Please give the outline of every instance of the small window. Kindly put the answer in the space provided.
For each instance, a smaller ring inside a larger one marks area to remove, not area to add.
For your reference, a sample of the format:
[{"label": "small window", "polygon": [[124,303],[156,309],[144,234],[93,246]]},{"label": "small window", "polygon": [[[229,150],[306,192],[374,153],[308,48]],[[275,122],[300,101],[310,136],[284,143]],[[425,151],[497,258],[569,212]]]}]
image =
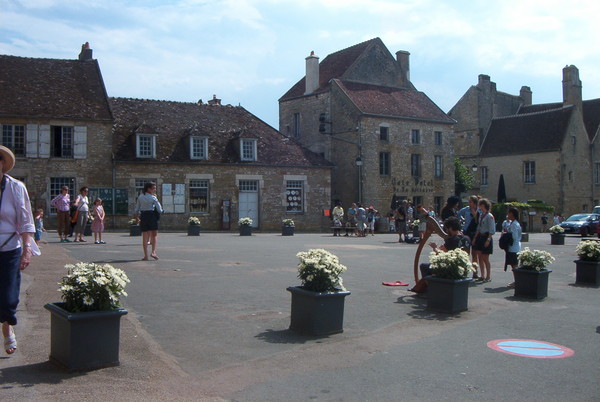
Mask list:
[{"label": "small window", "polygon": [[253,139],[241,139],[240,144],[240,153],[242,161],[257,161],[256,154],[256,147],[257,141]]},{"label": "small window", "polygon": [[483,186],[488,185],[488,168],[483,166],[481,167],[480,168],[480,179],[481,183],[479,183]]},{"label": "small window", "polygon": [[380,152],[379,155],[379,172],[381,176],[389,176],[390,174],[390,156],[389,152]]},{"label": "small window", "polygon": [[411,157],[411,176],[414,177],[421,177],[420,154],[412,154]]},{"label": "small window", "polygon": [[440,131],[435,131],[434,134],[434,144],[438,146],[442,145],[442,132]]},{"label": "small window", "polygon": [[421,142],[420,134],[420,130],[412,130],[411,133],[411,143],[414,144],[420,144]]},{"label": "small window", "polygon": [[533,161],[527,161],[523,163],[524,173],[524,183],[526,183],[531,184],[536,183],[535,172],[535,162]]},{"label": "small window", "polygon": [[439,214],[441,210],[443,203],[443,197],[439,196],[435,196],[434,199],[434,210],[436,214]]},{"label": "small window", "polygon": [[194,137],[196,136],[190,138],[191,159],[199,160],[203,160],[208,159],[208,137]]},{"label": "small window", "polygon": [[25,126],[21,125],[2,125],[2,145],[3,145],[11,149],[16,156],[25,156]]},{"label": "small window", "polygon": [[573,182],[574,180],[574,176],[573,171],[569,171],[568,174],[568,180],[569,182]]},{"label": "small window", "polygon": [[386,126],[380,126],[379,128],[380,140],[383,141],[389,141],[389,128]]},{"label": "small window", "polygon": [[136,138],[136,154],[138,158],[156,158],[156,136],[154,135],[142,134],[138,134]]},{"label": "small window", "polygon": [[190,180],[189,187],[189,213],[209,213],[209,180]]},{"label": "small window", "polygon": [[443,157],[435,154],[434,159],[434,177],[437,178],[442,178],[443,176]]},{"label": "small window", "polygon": [[52,156],[60,158],[73,158],[74,143],[73,132],[73,127],[67,126],[51,126],[51,136]]},{"label": "small window", "polygon": [[303,198],[304,194],[303,189],[304,182],[299,180],[290,180],[286,182],[286,212],[302,212],[305,210],[303,209],[304,203]]},{"label": "small window", "polygon": [[594,163],[594,184],[600,184],[600,163],[596,163],[598,162]]}]

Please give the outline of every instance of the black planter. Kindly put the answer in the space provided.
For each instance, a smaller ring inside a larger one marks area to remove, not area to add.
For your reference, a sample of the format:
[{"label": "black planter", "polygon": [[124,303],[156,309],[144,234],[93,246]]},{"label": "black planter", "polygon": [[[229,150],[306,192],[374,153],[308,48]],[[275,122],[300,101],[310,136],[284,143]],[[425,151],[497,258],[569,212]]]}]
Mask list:
[{"label": "black planter", "polygon": [[515,289],[514,296],[518,297],[534,299],[542,299],[547,297],[548,289],[548,283],[549,273],[553,271],[545,269],[541,271],[531,270],[519,268],[512,269],[515,279]]},{"label": "black planter", "polygon": [[84,228],[84,236],[90,236],[92,235],[91,224],[86,224]]},{"label": "black planter", "polygon": [[122,309],[107,311],[100,311],[77,313],[71,313],[61,308],[65,303],[49,303],[44,306],[51,314],[51,342],[50,360],[58,365],[71,371],[87,370],[104,367],[119,365],[119,350],[120,320],[123,315],[127,314],[127,310]]},{"label": "black planter", "polygon": [[529,242],[529,234],[527,233],[522,233],[521,242]]},{"label": "black planter", "polygon": [[551,233],[551,245],[564,245],[565,243],[565,236],[564,234],[556,233]]},{"label": "black planter", "polygon": [[282,236],[293,236],[295,227],[291,226],[282,226]]},{"label": "black planter", "polygon": [[600,262],[591,261],[575,260],[576,266],[576,284],[600,286]]},{"label": "black planter", "polygon": [[188,225],[188,229],[187,234],[189,236],[198,236],[200,235],[201,227],[200,225]]},{"label": "black planter", "polygon": [[241,236],[251,236],[252,234],[252,227],[249,225],[242,225],[239,227],[240,235]]},{"label": "black planter", "polygon": [[425,277],[428,285],[427,298],[427,309],[447,313],[455,313],[468,310],[468,293],[469,285],[473,279],[469,278],[457,280],[440,278],[432,276]]},{"label": "black planter", "polygon": [[291,311],[290,330],[303,334],[314,335],[329,335],[343,332],[343,322],[345,297],[351,293],[347,291],[343,291],[327,293],[319,293],[306,290],[301,287],[288,287],[287,290],[292,294],[291,307]]},{"label": "black planter", "polygon": [[130,225],[130,236],[141,236],[141,229],[139,225]]}]

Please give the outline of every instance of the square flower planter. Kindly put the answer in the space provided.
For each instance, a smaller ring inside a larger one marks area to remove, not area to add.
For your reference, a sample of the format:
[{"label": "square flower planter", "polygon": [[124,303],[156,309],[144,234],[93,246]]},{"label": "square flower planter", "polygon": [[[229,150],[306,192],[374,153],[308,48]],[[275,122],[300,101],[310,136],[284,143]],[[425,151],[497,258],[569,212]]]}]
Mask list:
[{"label": "square flower planter", "polygon": [[320,293],[306,290],[301,287],[288,287],[287,289],[291,294],[292,298],[291,303],[291,318],[289,330],[303,334],[322,336],[323,335],[329,335],[343,332],[343,322],[345,297],[351,294],[347,291]]},{"label": "square flower planter", "polygon": [[189,236],[198,236],[200,235],[201,227],[200,225],[188,225],[188,229],[187,234]]},{"label": "square flower planter", "polygon": [[565,243],[565,235],[560,233],[551,233],[551,245],[564,245]]},{"label": "square flower planter", "polygon": [[600,262],[591,261],[575,260],[576,266],[576,284],[589,285],[596,286],[600,286]]},{"label": "square flower planter", "polygon": [[519,268],[514,268],[513,271],[515,279],[515,289],[514,296],[519,297],[535,299],[542,299],[548,296],[548,284],[549,274],[553,271],[545,269],[541,271],[531,270]]},{"label": "square flower planter", "polygon": [[51,314],[51,342],[50,361],[70,371],[78,371],[119,365],[120,318],[128,312],[124,309],[76,313],[72,313],[62,308],[65,303],[49,303],[44,306]]},{"label": "square flower planter", "polygon": [[252,234],[252,227],[249,225],[242,225],[239,227],[240,235],[241,236],[251,236]]},{"label": "square flower planter", "polygon": [[138,225],[130,225],[130,236],[141,236],[141,227]]},{"label": "square flower planter", "polygon": [[293,226],[282,226],[282,236],[293,236],[295,227]]},{"label": "square flower planter", "polygon": [[427,309],[445,313],[455,313],[468,310],[468,294],[469,286],[473,279],[469,278],[456,280],[452,279],[439,278],[434,276],[425,276],[428,285],[427,298]]}]

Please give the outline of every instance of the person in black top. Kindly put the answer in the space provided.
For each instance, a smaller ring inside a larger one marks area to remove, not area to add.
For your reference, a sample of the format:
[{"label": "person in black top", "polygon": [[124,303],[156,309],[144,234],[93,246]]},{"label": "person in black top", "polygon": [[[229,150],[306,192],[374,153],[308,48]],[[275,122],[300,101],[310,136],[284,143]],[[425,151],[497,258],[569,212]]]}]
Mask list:
[{"label": "person in black top", "polygon": [[452,216],[457,216],[456,212],[458,208],[460,202],[460,198],[457,196],[452,196],[447,199],[447,201],[446,205],[442,208],[441,213],[441,219],[445,222],[446,219]]}]

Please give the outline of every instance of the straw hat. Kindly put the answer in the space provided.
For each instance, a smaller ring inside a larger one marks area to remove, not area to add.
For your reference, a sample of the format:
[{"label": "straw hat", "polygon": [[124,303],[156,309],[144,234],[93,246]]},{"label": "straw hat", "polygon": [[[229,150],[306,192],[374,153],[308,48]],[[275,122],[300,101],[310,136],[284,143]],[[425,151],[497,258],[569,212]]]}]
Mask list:
[{"label": "straw hat", "polygon": [[2,173],[5,174],[12,170],[15,164],[15,157],[12,151],[8,148],[0,145],[0,154],[2,158],[3,163],[2,166]]}]

